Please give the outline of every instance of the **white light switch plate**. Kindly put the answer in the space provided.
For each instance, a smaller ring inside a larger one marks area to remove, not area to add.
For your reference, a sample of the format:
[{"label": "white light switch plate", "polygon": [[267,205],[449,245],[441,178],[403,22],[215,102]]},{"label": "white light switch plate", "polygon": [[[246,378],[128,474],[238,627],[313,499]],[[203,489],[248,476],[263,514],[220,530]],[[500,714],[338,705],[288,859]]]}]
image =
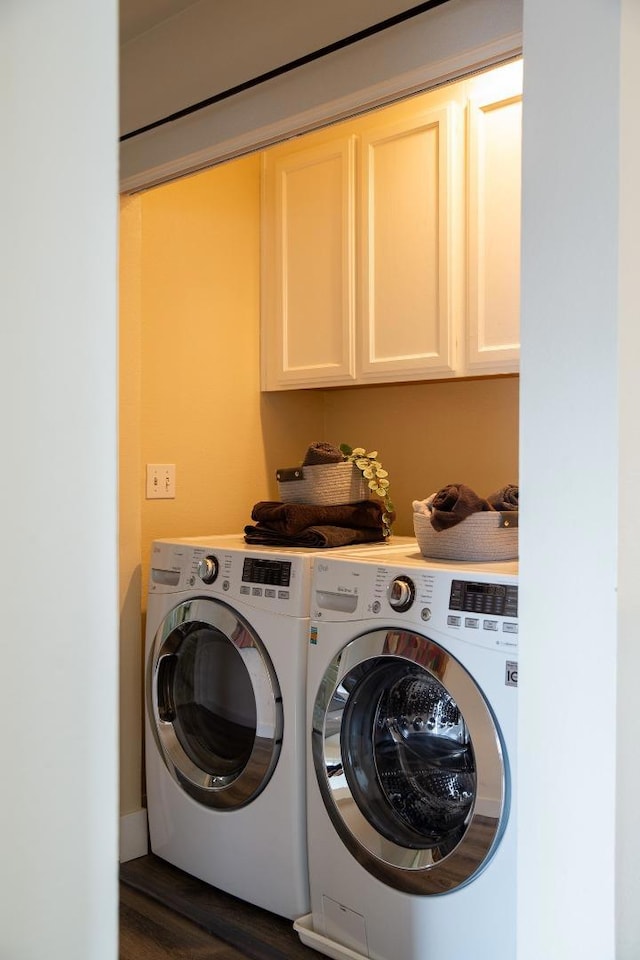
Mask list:
[{"label": "white light switch plate", "polygon": [[175,464],[147,464],[146,473],[146,499],[174,499],[176,494]]}]

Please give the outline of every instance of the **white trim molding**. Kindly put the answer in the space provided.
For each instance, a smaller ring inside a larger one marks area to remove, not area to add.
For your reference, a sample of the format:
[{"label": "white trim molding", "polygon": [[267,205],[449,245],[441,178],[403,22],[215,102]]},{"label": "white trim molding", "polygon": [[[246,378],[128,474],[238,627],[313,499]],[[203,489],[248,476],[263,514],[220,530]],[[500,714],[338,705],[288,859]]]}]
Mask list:
[{"label": "white trim molding", "polygon": [[137,811],[120,817],[119,852],[119,859],[121,863],[144,856],[149,853],[148,830],[147,811],[144,807]]}]

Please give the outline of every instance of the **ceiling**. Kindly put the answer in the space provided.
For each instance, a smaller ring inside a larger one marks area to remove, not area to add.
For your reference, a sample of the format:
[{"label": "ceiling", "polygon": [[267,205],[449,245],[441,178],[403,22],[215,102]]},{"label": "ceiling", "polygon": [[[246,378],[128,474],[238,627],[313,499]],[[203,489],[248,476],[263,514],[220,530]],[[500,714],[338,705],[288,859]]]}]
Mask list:
[{"label": "ceiling", "polygon": [[122,44],[151,29],[159,23],[179,13],[200,0],[119,0],[120,42]]}]

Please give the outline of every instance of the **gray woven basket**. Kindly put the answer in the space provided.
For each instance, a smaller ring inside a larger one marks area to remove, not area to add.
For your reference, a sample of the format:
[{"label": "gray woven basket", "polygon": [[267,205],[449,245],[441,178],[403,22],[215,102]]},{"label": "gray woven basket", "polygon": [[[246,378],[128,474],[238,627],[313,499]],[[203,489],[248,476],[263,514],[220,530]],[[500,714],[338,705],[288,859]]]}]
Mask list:
[{"label": "gray woven basket", "polygon": [[281,502],[306,503],[321,505],[334,505],[352,503],[371,498],[369,488],[361,473],[352,462],[309,465],[293,468],[279,469],[276,473],[279,494]]},{"label": "gray woven basket", "polygon": [[494,511],[475,513],[453,527],[439,532],[432,527],[429,516],[415,511],[413,517],[415,535],[422,555],[427,558],[469,561],[494,561],[518,559],[518,515],[514,510],[515,516]]}]

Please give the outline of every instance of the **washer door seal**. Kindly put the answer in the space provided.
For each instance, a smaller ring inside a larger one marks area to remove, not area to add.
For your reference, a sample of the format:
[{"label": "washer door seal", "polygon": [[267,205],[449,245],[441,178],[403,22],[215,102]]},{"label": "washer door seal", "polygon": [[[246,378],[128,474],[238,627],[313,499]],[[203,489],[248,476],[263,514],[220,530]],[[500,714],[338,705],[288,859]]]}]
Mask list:
[{"label": "washer door seal", "polygon": [[346,644],[329,665],[314,703],[312,733],[312,755],[319,787],[332,823],[348,849],[370,873],[398,890],[425,895],[442,894],[470,882],[488,863],[502,837],[508,814],[508,781],[503,744],[494,716],[477,684],[461,664],[438,644],[419,634],[397,629],[368,632]]},{"label": "washer door seal", "polygon": [[265,787],[275,768],[281,749],[283,725],[282,697],[273,665],[263,644],[251,626],[232,608],[213,598],[196,598],[181,603],[170,611],[156,633],[147,668],[147,699],[149,719],[158,748],[170,773],[185,791],[200,803],[222,809],[237,809],[252,801]]}]

